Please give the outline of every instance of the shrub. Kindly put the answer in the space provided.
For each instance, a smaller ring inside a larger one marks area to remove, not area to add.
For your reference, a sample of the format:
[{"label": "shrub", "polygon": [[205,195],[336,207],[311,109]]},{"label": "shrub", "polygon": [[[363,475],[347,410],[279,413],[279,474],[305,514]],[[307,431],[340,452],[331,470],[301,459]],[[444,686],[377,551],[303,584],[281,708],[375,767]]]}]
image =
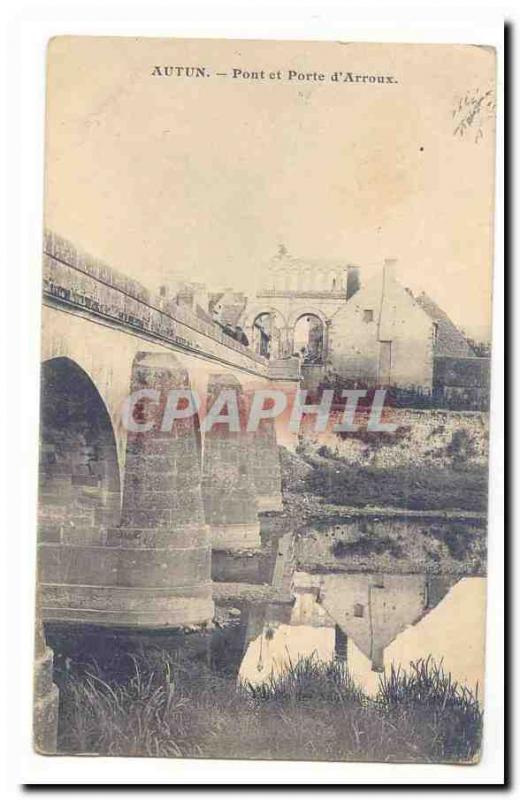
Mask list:
[{"label": "shrub", "polygon": [[446,452],[451,459],[454,467],[459,469],[463,467],[473,458],[478,454],[478,449],[474,440],[467,430],[463,429],[459,429],[454,432],[450,441],[446,448]]},{"label": "shrub", "polygon": [[380,555],[387,552],[395,558],[402,558],[404,554],[402,546],[387,536],[379,538],[375,538],[367,535],[362,535],[357,539],[352,541],[342,540],[335,541],[331,546],[331,551],[335,557],[341,558],[354,555],[365,556],[376,554]]}]

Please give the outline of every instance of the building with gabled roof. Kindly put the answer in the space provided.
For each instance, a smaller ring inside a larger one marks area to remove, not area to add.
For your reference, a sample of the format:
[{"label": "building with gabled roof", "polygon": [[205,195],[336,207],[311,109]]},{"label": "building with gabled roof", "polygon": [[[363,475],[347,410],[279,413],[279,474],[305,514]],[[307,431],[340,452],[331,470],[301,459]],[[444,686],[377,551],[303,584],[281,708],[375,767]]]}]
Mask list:
[{"label": "building with gabled roof", "polygon": [[434,356],[469,357],[474,357],[475,353],[464,335],[432,298],[424,292],[415,297],[415,300],[432,320],[434,324]]},{"label": "building with gabled roof", "polygon": [[397,279],[395,259],[386,259],[382,268],[368,276],[361,267],[349,264],[348,260],[309,259],[292,256],[282,247],[266,268],[263,282],[255,297],[249,300],[240,319],[252,345],[271,358],[300,357],[304,387],[314,388],[324,381],[352,383],[361,387],[388,386],[427,393],[432,392],[435,382],[435,358],[473,358],[474,354],[464,335],[441,308],[424,292],[417,297]]},{"label": "building with gabled roof", "polygon": [[395,272],[395,261],[387,259],[382,270],[361,284],[359,290],[334,313],[328,327],[326,371],[330,374],[364,386],[388,386],[430,393],[434,386],[435,362],[438,357],[469,358],[474,356],[472,349],[461,332],[442,309],[426,293],[416,296],[397,279]]},{"label": "building with gabled roof", "polygon": [[352,639],[361,652],[371,661],[373,671],[384,672],[384,653],[386,648],[408,627],[416,624],[442,601],[449,590],[458,580],[457,576],[429,576],[422,574],[404,575],[363,573],[353,574],[326,574],[320,577],[318,601],[347,637]]}]

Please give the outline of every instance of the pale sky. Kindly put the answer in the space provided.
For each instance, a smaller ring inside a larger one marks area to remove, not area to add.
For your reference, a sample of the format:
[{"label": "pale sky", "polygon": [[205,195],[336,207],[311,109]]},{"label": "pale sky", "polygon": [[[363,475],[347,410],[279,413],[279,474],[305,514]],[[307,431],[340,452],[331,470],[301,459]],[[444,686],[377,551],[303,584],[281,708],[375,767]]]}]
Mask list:
[{"label": "pale sky", "polygon": [[[114,38],[60,37],[50,42],[47,127],[46,225],[82,248],[152,288],[179,272],[215,287],[232,286],[252,294],[268,261],[282,242],[294,256],[344,260],[372,269],[386,257],[398,259],[397,276],[413,290],[426,290],[468,334],[487,339],[489,330],[493,187],[494,123],[491,109],[475,115],[463,136],[453,134],[457,123],[472,111],[471,101],[494,88],[494,54],[490,49],[472,46],[383,45]],[[197,78],[152,76],[154,65],[204,66],[211,77]],[[393,76],[397,83],[332,82],[329,75],[334,71]],[[282,71],[282,80],[232,79],[231,69]],[[288,70],[325,73],[325,81],[287,81]],[[469,102],[453,117],[461,97]]]},{"label": "pale sky", "polygon": [[[455,584],[437,606],[414,625],[410,624],[384,649],[384,664],[388,675],[392,663],[409,672],[410,662],[430,656],[456,681],[474,691],[478,685],[478,697],[483,701],[485,651],[484,646],[486,608],[486,578],[466,577]],[[271,641],[264,636],[270,620],[266,618],[266,624],[261,634],[249,644],[240,668],[240,678],[255,684],[267,679],[272,671],[281,672],[287,667],[288,660],[297,661],[299,657],[315,654],[317,658],[326,661],[334,659],[335,645],[334,627],[313,627],[309,625],[273,625],[274,635]],[[353,638],[348,636],[348,667],[354,681],[370,695],[377,694],[380,677],[372,668],[371,662],[357,646]]]}]

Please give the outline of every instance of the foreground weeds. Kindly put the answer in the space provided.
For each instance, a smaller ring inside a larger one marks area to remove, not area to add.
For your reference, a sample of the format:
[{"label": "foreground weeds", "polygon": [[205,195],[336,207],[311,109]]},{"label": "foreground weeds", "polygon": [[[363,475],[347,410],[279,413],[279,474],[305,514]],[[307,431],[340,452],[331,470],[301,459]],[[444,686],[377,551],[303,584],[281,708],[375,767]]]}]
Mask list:
[{"label": "foreground weeds", "polygon": [[256,701],[267,701],[283,703],[309,701],[334,703],[341,702],[362,704],[365,698],[363,691],[354,683],[344,661],[323,662],[314,656],[308,656],[295,662],[289,661],[284,671],[280,673],[273,673],[263,682],[259,684],[253,684],[247,681],[242,684],[242,688]]},{"label": "foreground weeds", "polygon": [[424,726],[434,745],[440,752],[442,760],[450,760],[450,755],[454,753],[459,760],[468,761],[474,759],[478,751],[482,732],[482,715],[478,698],[478,686],[475,694],[465,687],[452,680],[451,673],[446,673],[440,665],[429,657],[411,663],[409,671],[405,671],[392,665],[390,672],[381,679],[377,699],[387,715],[394,717],[400,726],[408,727],[411,720],[416,727],[422,718]]},{"label": "foreground weeds", "polygon": [[260,685],[237,684],[233,678],[215,675],[204,664],[185,662],[178,656],[154,650],[145,655],[129,656],[130,667],[124,677],[96,664],[71,667],[60,679],[60,749],[64,752],[136,756],[269,758],[302,759],[406,761],[470,761],[476,758],[480,746],[482,715],[477,697],[451,680],[439,665],[429,658],[412,663],[409,672],[394,668],[381,680],[378,695],[371,699],[355,684],[343,662],[321,662],[315,655],[289,664],[281,675],[273,675]]}]

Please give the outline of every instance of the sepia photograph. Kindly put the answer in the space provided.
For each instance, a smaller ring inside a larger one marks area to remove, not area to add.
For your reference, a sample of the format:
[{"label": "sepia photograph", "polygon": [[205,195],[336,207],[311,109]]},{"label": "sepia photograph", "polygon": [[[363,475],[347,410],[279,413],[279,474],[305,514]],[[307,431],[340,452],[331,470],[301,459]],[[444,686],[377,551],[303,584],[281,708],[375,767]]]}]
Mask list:
[{"label": "sepia photograph", "polygon": [[70,35],[51,38],[47,51],[38,496],[33,718],[33,748],[42,755],[476,765],[481,757],[486,700],[485,663],[496,88],[496,50],[488,45],[368,43],[341,41],[277,41]]}]

